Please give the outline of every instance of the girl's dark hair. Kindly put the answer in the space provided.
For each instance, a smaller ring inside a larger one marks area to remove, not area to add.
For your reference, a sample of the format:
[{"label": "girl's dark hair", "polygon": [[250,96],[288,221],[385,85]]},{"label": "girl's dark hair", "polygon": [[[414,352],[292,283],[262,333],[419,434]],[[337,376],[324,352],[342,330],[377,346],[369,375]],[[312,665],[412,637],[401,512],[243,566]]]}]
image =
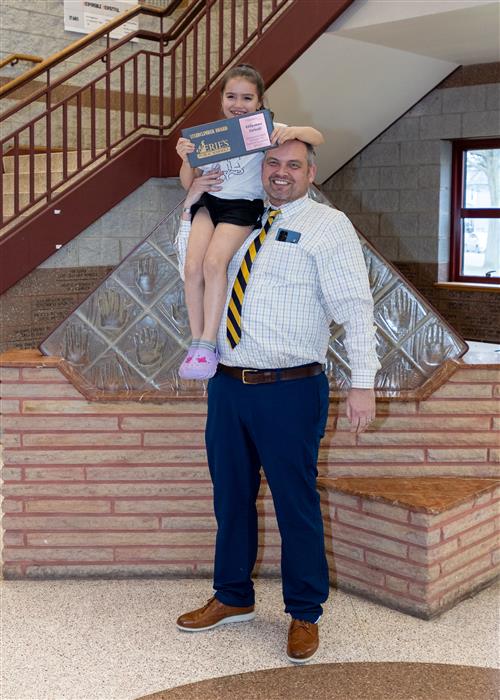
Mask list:
[{"label": "girl's dark hair", "polygon": [[236,78],[243,78],[256,86],[258,98],[262,106],[261,108],[264,108],[264,99],[265,87],[263,79],[261,75],[254,67],[249,64],[237,64],[228,70],[223,77],[221,87],[221,93],[223,93],[229,80]]}]

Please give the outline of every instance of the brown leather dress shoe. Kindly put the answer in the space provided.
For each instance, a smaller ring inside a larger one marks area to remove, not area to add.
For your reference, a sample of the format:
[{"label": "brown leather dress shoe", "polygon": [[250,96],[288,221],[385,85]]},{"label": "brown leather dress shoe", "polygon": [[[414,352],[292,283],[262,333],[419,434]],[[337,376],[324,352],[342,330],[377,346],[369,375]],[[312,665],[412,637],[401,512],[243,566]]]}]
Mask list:
[{"label": "brown leather dress shoe", "polygon": [[184,614],[179,617],[176,624],[179,629],[184,631],[195,632],[203,631],[211,629],[219,625],[228,623],[249,621],[255,617],[254,606],[244,607],[234,607],[223,604],[213,596],[203,607]]},{"label": "brown leather dress shoe", "polygon": [[292,662],[298,664],[305,663],[311,660],[315,654],[319,646],[318,624],[296,619],[292,619],[288,633],[287,658]]}]

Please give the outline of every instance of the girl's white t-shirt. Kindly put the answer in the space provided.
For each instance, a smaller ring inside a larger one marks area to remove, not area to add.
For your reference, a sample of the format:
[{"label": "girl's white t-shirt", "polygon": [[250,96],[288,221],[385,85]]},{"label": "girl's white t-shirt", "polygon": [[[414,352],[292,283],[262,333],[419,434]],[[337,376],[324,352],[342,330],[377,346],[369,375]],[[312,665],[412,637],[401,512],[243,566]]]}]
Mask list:
[{"label": "girl's white t-shirt", "polygon": [[221,184],[222,190],[211,192],[212,195],[223,199],[244,199],[251,200],[264,198],[264,193],[261,176],[261,167],[264,155],[265,154],[261,151],[244,156],[232,158],[201,166],[200,170],[205,173],[210,171],[218,166],[222,170],[223,181]]},{"label": "girl's white t-shirt", "polygon": [[[263,187],[261,174],[264,155],[264,151],[260,151],[245,156],[232,158],[201,166],[198,166],[204,174],[218,166],[221,169],[223,178],[222,189],[211,194],[223,199],[264,199],[265,195]],[[284,124],[275,122],[273,126],[287,126]]]}]

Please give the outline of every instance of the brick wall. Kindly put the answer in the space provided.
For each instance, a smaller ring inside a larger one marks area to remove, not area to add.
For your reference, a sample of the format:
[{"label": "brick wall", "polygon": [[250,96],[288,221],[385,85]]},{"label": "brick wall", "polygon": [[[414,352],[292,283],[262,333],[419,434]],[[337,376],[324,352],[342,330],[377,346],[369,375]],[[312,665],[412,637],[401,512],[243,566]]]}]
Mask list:
[{"label": "brick wall", "polygon": [[[42,359],[43,366],[2,366],[3,431],[4,463],[3,471],[5,570],[6,576],[111,575],[168,573],[203,574],[211,569],[215,528],[211,507],[211,488],[202,440],[206,408],[205,400],[176,399],[159,405],[127,402],[105,403],[86,401],[62,375],[51,358]],[[357,437],[349,432],[343,406],[332,403],[328,429],[320,450],[319,469],[322,476],[404,476],[408,475],[491,476],[498,473],[500,385],[499,367],[482,368],[464,365],[425,403],[379,402],[377,421],[369,432]],[[266,573],[279,571],[280,546],[270,497],[264,485],[258,506],[264,515],[261,526],[260,571]]]},{"label": "brick wall", "polygon": [[482,587],[495,578],[499,571],[500,488],[493,483],[490,488],[483,486],[483,491],[452,508],[437,513],[416,511],[406,504],[393,505],[339,492],[322,492],[322,506],[327,526],[325,533],[331,580],[340,588],[356,592],[402,610],[427,618],[441,612],[465,596]]}]

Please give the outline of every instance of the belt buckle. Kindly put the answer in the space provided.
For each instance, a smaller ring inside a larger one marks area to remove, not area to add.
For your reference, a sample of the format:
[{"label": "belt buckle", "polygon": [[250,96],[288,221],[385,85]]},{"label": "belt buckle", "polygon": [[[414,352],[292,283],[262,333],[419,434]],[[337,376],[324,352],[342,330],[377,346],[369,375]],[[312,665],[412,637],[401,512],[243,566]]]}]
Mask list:
[{"label": "belt buckle", "polygon": [[251,384],[252,382],[247,381],[246,378],[245,373],[249,372],[250,373],[255,373],[259,371],[256,369],[248,369],[246,368],[242,370],[242,383],[245,384]]}]

